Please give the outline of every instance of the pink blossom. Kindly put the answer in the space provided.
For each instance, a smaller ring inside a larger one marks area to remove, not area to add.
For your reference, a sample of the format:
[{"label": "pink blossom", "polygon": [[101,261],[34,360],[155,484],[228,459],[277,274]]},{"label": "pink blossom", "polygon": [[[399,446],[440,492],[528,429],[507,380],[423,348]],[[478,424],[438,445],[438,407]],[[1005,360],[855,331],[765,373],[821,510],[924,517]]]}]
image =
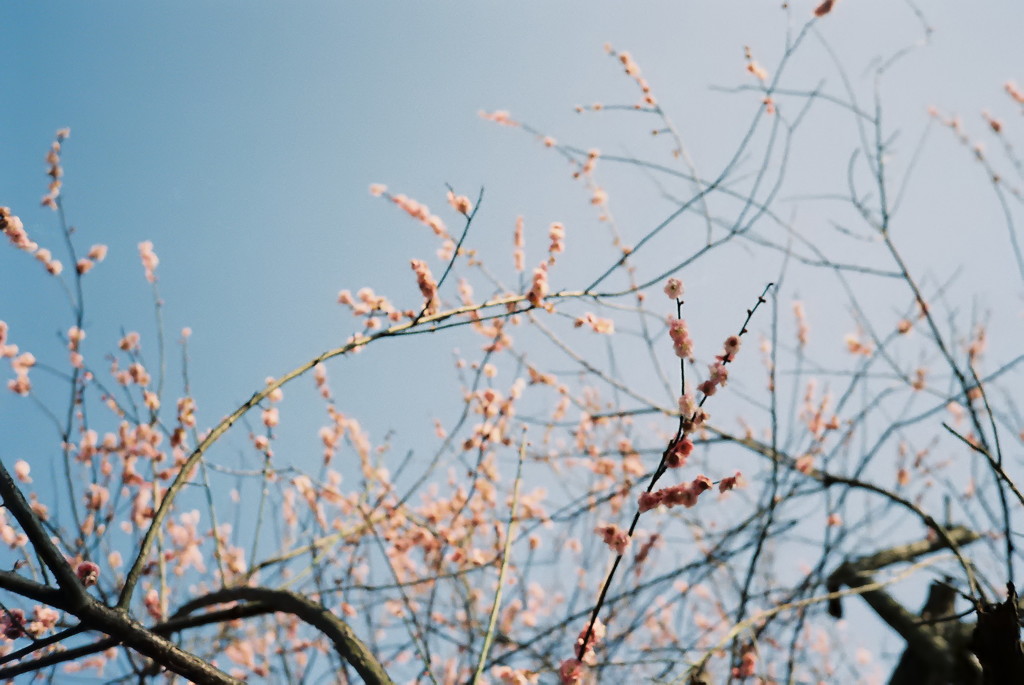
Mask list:
[{"label": "pink blossom", "polygon": [[547,272],[547,262],[541,264],[533,270],[533,276],[531,288],[527,297],[532,306],[540,306],[542,301],[547,295],[549,291]]},{"label": "pink blossom", "polygon": [[26,632],[35,637],[39,637],[53,629],[60,617],[60,613],[49,607],[39,605],[34,606],[34,620],[26,626]]},{"label": "pink blossom", "polygon": [[87,511],[98,511],[104,507],[109,500],[110,495],[108,489],[95,483],[91,483],[84,497]]},{"label": "pink blossom", "polygon": [[142,364],[135,362],[130,365],[128,371],[130,377],[132,381],[141,386],[146,386],[150,384],[151,380],[151,376]]},{"label": "pink blossom", "polygon": [[768,80],[769,76],[768,71],[752,58],[752,54],[750,48],[746,46],[745,51],[745,56],[747,60],[747,71],[753,75],[762,82]]},{"label": "pink blossom", "polygon": [[159,397],[156,393],[144,389],[143,394],[144,403],[148,409],[155,412],[160,408],[161,404]]},{"label": "pink blossom", "polygon": [[549,237],[550,241],[549,252],[552,256],[553,261],[553,254],[564,252],[564,245],[565,229],[563,224],[559,222],[555,222],[551,224],[549,231]]},{"label": "pink blossom", "polygon": [[595,660],[594,653],[594,647],[606,637],[606,627],[600,619],[596,617],[592,627],[588,626],[581,630],[574,646],[574,653],[576,657],[584,663],[593,664]]},{"label": "pink blossom", "polygon": [[741,342],[741,338],[737,335],[732,335],[727,338],[723,344],[724,352],[718,359],[723,362],[733,361],[740,348]]},{"label": "pink blossom", "polygon": [[461,195],[456,196],[451,190],[447,194],[447,199],[450,205],[458,212],[464,215],[469,215],[472,210],[472,206],[468,197]]},{"label": "pink blossom", "polygon": [[514,244],[513,259],[514,257],[514,267],[517,272],[522,272],[525,267],[525,258],[523,249],[525,245],[524,232],[524,224],[522,216],[518,216],[516,220],[513,244]]},{"label": "pink blossom", "polygon": [[684,292],[684,287],[682,281],[677,278],[669,278],[666,282],[664,289],[665,294],[671,299],[677,299],[681,298]]},{"label": "pink blossom", "polygon": [[178,422],[185,427],[195,427],[196,423],[195,413],[196,405],[194,399],[190,397],[179,398],[177,402]]},{"label": "pink blossom", "polygon": [[727,384],[728,376],[728,371],[723,362],[719,361],[709,366],[709,381],[715,385],[723,387]]},{"label": "pink blossom", "polygon": [[755,675],[758,658],[757,656],[756,649],[752,643],[749,643],[742,648],[740,665],[732,670],[733,677],[742,679],[752,677]]},{"label": "pink blossom", "polygon": [[630,541],[628,533],[615,524],[609,524],[596,527],[595,532],[599,534],[606,545],[619,556],[623,554]]},{"label": "pink blossom", "polygon": [[641,494],[639,498],[639,508],[642,513],[662,505],[671,508],[676,506],[693,507],[696,503],[699,495],[711,488],[713,484],[710,479],[702,474],[689,483],[683,483],[653,492]]},{"label": "pink blossom", "polygon": [[[267,398],[269,401],[274,403],[279,402],[283,399],[283,390],[279,387],[273,390],[268,393]],[[268,385],[272,384],[276,380],[271,376],[265,377],[265,383]]]},{"label": "pink blossom", "polygon": [[23,609],[16,608],[5,610],[2,616],[0,616],[0,628],[7,639],[12,640],[22,637],[25,633],[26,626],[24,613]]},{"label": "pink blossom", "polygon": [[[802,302],[798,301],[793,303],[793,310],[797,325],[797,339],[800,345],[803,346],[807,345],[809,334],[809,326],[807,323],[805,309]],[[910,324],[908,320],[906,330],[901,330],[900,333],[904,333],[910,328]]]},{"label": "pink blossom", "polygon": [[118,345],[121,350],[128,351],[133,351],[138,349],[139,341],[140,337],[138,333],[134,332],[129,332],[119,341]]},{"label": "pink blossom", "polygon": [[76,574],[82,583],[87,587],[95,585],[98,579],[100,571],[99,567],[95,563],[88,561],[84,561],[79,564],[76,569]]},{"label": "pink blossom", "polygon": [[153,248],[153,243],[150,241],[142,241],[138,246],[140,256],[145,272],[146,280],[153,284],[156,280],[155,270],[159,263],[159,259],[156,254]]},{"label": "pink blossom", "polygon": [[665,465],[670,468],[678,468],[684,466],[687,459],[694,449],[694,444],[690,439],[684,436],[671,445],[665,457]]},{"label": "pink blossom", "polygon": [[39,246],[36,243],[30,240],[22,222],[19,217],[13,215],[8,207],[0,207],[0,229],[8,238],[13,245],[19,249],[31,253],[35,252]]},{"label": "pink blossom", "polygon": [[8,380],[8,389],[17,394],[23,396],[27,396],[31,390],[31,383],[27,375],[20,375],[15,379]]},{"label": "pink blossom", "polygon": [[491,668],[491,674],[505,685],[530,685],[538,682],[539,676],[536,674],[523,669],[514,669],[511,667],[503,665]]},{"label": "pink blossom", "polygon": [[656,508],[662,504],[664,498],[663,491],[656,491],[654,492],[645,492],[640,495],[638,500],[639,506],[639,511],[642,513]]},{"label": "pink blossom", "polygon": [[825,0],[816,7],[813,13],[817,17],[821,17],[826,15],[832,11],[834,7],[836,0]]},{"label": "pink blossom", "polygon": [[695,397],[690,391],[679,397],[678,404],[681,416],[687,419],[692,418],[697,411],[698,407]]},{"label": "pink blossom", "polygon": [[561,685],[575,685],[582,682],[584,669],[581,660],[574,658],[563,660],[560,666],[559,672]]},{"label": "pink blossom", "polygon": [[438,309],[440,305],[437,288],[437,284],[433,277],[427,264],[421,260],[413,259],[410,263],[411,267],[416,275],[419,289],[425,300],[424,313],[428,315],[435,313]]},{"label": "pink blossom", "polygon": [[372,196],[377,197],[383,195],[387,190],[387,186],[383,184],[378,183],[374,183],[369,186],[369,191]]},{"label": "pink blossom", "polygon": [[489,120],[502,125],[511,126],[518,126],[519,123],[511,119],[508,111],[504,110],[498,110],[489,113],[482,110],[478,113],[481,118]]},{"label": "pink blossom", "polygon": [[87,254],[88,258],[96,262],[104,261],[108,251],[108,246],[101,244],[97,244],[92,246]]},{"label": "pink blossom", "polygon": [[738,487],[743,487],[745,484],[742,474],[737,470],[733,476],[722,478],[719,484],[719,491],[723,493]]},{"label": "pink blossom", "polygon": [[578,317],[574,322],[574,327],[578,328],[587,325],[596,333],[609,335],[613,334],[615,329],[613,320],[598,317],[588,312],[581,317]]},{"label": "pink blossom", "polygon": [[158,621],[163,619],[162,603],[161,603],[159,594],[155,588],[151,588],[147,592],[144,598],[144,604],[150,617]]},{"label": "pink blossom", "polygon": [[83,330],[76,326],[72,326],[68,331],[68,346],[70,350],[78,350],[80,344],[87,334]]},{"label": "pink blossom", "polygon": [[262,414],[262,420],[265,426],[272,428],[279,424],[279,410],[275,407],[271,407],[264,410]]},{"label": "pink blossom", "polygon": [[1011,80],[1004,83],[1004,88],[1008,95],[1019,104],[1024,104],[1024,91],[1019,88],[1015,82]]},{"label": "pink blossom", "polygon": [[24,460],[18,460],[14,465],[14,473],[18,480],[23,483],[31,483],[32,480],[29,474],[31,469],[29,464]]},{"label": "pink blossom", "polygon": [[667,320],[669,329],[669,334],[672,341],[675,354],[679,357],[685,359],[693,357],[693,342],[689,335],[687,324],[684,320],[669,316]]}]

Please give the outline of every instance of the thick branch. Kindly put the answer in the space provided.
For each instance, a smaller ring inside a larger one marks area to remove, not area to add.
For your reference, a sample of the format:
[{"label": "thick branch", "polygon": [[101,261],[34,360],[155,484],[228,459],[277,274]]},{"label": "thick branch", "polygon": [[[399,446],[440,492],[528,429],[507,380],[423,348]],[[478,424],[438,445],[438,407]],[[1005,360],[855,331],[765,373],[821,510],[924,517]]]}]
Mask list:
[{"label": "thick branch", "polygon": [[[230,608],[197,615],[174,618],[149,628],[150,632],[165,637],[173,633],[190,628],[223,623],[269,613],[274,610],[259,603],[252,603],[244,605],[237,605]],[[107,636],[89,644],[49,653],[31,661],[23,662],[7,668],[0,668],[0,679],[5,679],[26,673],[33,672],[102,652],[121,643],[119,639]],[[71,631],[66,631],[59,638],[66,639]],[[73,634],[82,632],[79,628]]]},{"label": "thick branch", "polygon": [[72,606],[81,605],[88,597],[83,586],[61,552],[57,549],[1,460],[0,461],[0,496],[3,500],[3,504],[15,518],[28,538],[32,547],[56,578],[57,582],[65,596],[63,609],[74,612]]},{"label": "thick branch", "polygon": [[205,606],[241,600],[258,602],[271,611],[293,614],[319,630],[331,640],[337,653],[355,669],[368,685],[391,685],[392,681],[370,650],[356,636],[347,624],[322,606],[301,595],[286,591],[266,588],[238,587],[214,592],[187,603],[179,610],[178,615],[189,613]]},{"label": "thick branch", "polygon": [[1018,598],[1013,583],[1008,583],[1008,597],[1003,603],[990,605],[979,610],[977,624],[972,638],[971,649],[983,665],[983,685],[995,685],[1024,682],[1024,653],[1020,641]]},{"label": "thick branch", "polygon": [[0,571],[0,588],[21,596],[52,606],[64,609],[65,595],[60,589],[37,583],[17,573],[9,571]]},{"label": "thick branch", "polygon": [[[918,616],[910,612],[880,588],[862,593],[863,597],[879,617],[883,620],[907,642],[909,648],[920,660],[933,664],[936,671],[951,674],[958,659],[947,640],[926,624],[922,624]],[[936,538],[897,546],[841,564],[827,579],[827,589],[832,593],[843,585],[855,588],[873,583],[871,572],[893,564],[906,562],[949,546],[946,539]],[[946,537],[959,547],[979,539],[980,535],[962,526],[945,529]],[[841,608],[836,600],[830,606],[830,613],[837,617],[841,616]]]}]

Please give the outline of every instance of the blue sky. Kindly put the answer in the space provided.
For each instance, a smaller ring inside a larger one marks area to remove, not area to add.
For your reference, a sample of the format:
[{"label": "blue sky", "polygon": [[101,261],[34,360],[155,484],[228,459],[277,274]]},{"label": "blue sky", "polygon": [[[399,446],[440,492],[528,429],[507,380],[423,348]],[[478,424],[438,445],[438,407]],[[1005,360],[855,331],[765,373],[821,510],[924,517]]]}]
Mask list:
[{"label": "blue sky", "polygon": [[[42,157],[56,127],[72,127],[64,158],[67,175],[65,203],[84,241],[108,243],[112,256],[89,284],[97,293],[91,316],[115,327],[147,316],[148,299],[125,279],[137,272],[135,244],[151,238],[163,260],[160,284],[171,328],[194,327],[197,365],[214,361],[219,387],[239,392],[335,340],[348,324],[331,302],[338,288],[407,280],[406,259],[433,250],[431,239],[365,191],[375,180],[439,208],[446,182],[469,194],[486,187],[489,226],[479,229],[480,242],[507,231],[515,212],[539,224],[579,213],[581,193],[553,159],[525,139],[477,119],[477,110],[505,108],[562,140],[635,150],[641,128],[621,116],[579,117],[571,109],[576,103],[632,101],[632,87],[600,49],[606,41],[632,52],[683,131],[698,163],[713,169],[749,118],[750,109],[707,88],[744,83],[742,45],[770,67],[781,51],[785,15],[770,3],[648,3],[643,9],[614,3],[521,6],[424,4],[371,6],[353,3],[156,3],[141,7],[66,2],[47,12],[7,4],[0,15],[11,30],[2,47],[0,83],[9,97],[0,132],[5,199],[36,233],[54,230],[52,216],[35,206],[44,184]],[[943,2],[927,13],[937,30],[928,49],[899,67],[915,73],[913,89],[887,92],[890,109],[923,128],[922,108],[929,103],[973,116],[985,103],[1004,103],[999,88],[1020,61],[1013,47],[1016,5],[969,10]],[[870,57],[906,44],[921,34],[907,5],[845,2],[820,28],[861,86]],[[15,293],[23,271],[37,266],[7,255],[3,290]],[[5,307],[35,315],[39,301],[11,297]],[[795,7],[800,22],[808,8]]]},{"label": "blue sky", "polygon": [[[602,270],[586,253],[594,221],[585,192],[570,177],[563,162],[523,135],[479,119],[478,110],[503,109],[565,142],[610,152],[667,155],[630,114],[577,115],[575,104],[633,102],[634,87],[602,49],[605,42],[632,52],[683,134],[700,169],[718,169],[757,109],[753,97],[710,90],[752,83],[744,68],[743,45],[771,70],[781,56],[787,20],[778,3],[724,2],[411,3],[275,2],[49,3],[45,10],[27,3],[3,4],[0,85],[7,103],[0,115],[0,204],[11,206],[38,242],[57,247],[54,213],[37,206],[46,184],[43,158],[55,129],[66,126],[64,203],[82,246],[105,242],[111,254],[87,279],[87,349],[97,357],[115,345],[122,328],[143,332],[144,350],[152,350],[153,306],[137,257],[136,244],[151,239],[161,259],[159,284],[170,343],[184,325],[192,327],[192,373],[202,419],[208,425],[246,399],[268,376],[281,374],[352,334],[352,319],[333,302],[338,290],[368,285],[409,307],[418,300],[407,260],[432,257],[437,245],[429,232],[366,191],[378,181],[444,212],[445,183],[474,198],[483,186],[486,203],[470,240],[497,262],[506,258],[515,215],[524,214],[539,250],[542,225],[564,220],[573,261],[552,280],[557,288]],[[1019,36],[1024,6],[1008,2],[978,5],[940,1],[924,8],[935,31],[928,45],[901,62],[883,91],[888,111],[903,131],[897,146],[906,159],[927,125],[926,106],[963,114],[970,130],[982,134],[981,109],[1014,116],[1000,88],[1008,78],[1024,82]],[[973,254],[972,227],[1002,221],[980,175],[947,131],[935,130],[906,202],[914,218],[900,238],[929,248],[915,253],[916,264],[937,277],[965,261],[968,291],[985,291],[1016,273],[1007,255]],[[452,382],[450,340],[420,338],[413,349],[370,351],[336,366],[334,388],[376,435],[400,426],[410,441],[446,403],[429,390]],[[819,25],[820,34],[839,55],[861,96],[870,93],[870,60],[922,38],[921,24],[908,3],[845,1]],[[39,264],[10,249],[0,252],[0,318],[10,323],[12,340],[45,360],[63,358],[56,332],[66,330],[61,290],[40,275]],[[707,292],[706,319],[730,329],[737,306],[779,267],[775,262],[729,291],[715,267],[684,277],[696,302]],[[606,178],[618,212],[638,233],[661,217],[644,176],[610,169]],[[850,134],[826,108],[811,119],[799,152],[811,157]],[[299,404],[284,426],[296,454],[315,447],[320,414],[307,417]],[[848,326],[850,317],[827,301],[815,301],[813,283],[793,289],[827,325]],[[0,428],[9,437],[15,421],[31,421],[33,408],[6,394],[0,396]],[[51,434],[13,435],[0,456],[17,459],[53,443]],[[793,79],[811,87],[827,55],[816,46],[793,70]],[[1019,307],[1020,281],[984,304]],[[814,194],[829,182],[795,166],[792,175]],[[800,27],[815,3],[793,2],[793,26]],[[808,225],[827,220],[827,210],[802,209]]]}]

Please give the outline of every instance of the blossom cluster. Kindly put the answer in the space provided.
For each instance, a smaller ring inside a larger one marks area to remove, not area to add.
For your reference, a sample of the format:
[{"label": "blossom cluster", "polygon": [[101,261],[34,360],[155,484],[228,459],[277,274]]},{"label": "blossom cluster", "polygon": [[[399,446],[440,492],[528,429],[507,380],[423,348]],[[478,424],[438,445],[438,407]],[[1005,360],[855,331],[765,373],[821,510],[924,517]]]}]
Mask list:
[{"label": "blossom cluster", "polygon": [[560,667],[560,678],[562,685],[574,685],[583,681],[584,674],[584,664],[593,664],[596,660],[594,652],[594,647],[606,637],[606,626],[599,618],[595,618],[592,626],[582,630],[579,635],[574,646],[574,657],[563,661]]},{"label": "blossom cluster", "polygon": [[80,581],[87,587],[95,585],[98,579],[100,572],[99,566],[93,562],[85,561],[78,564],[76,568],[76,574]]},{"label": "blossom cluster", "polygon": [[34,609],[32,621],[27,619],[23,610],[18,608],[5,609],[0,616],[0,634],[9,641],[27,635],[37,639],[52,630],[56,625],[61,615],[56,610],[38,604]]},{"label": "blossom cluster", "polygon": [[450,191],[447,194],[447,199],[450,205],[458,212],[467,216],[472,213],[472,205],[470,201],[466,196],[460,195],[456,196],[454,192]]},{"label": "blossom cluster", "polygon": [[[694,448],[694,444],[689,435],[703,426],[709,418],[708,413],[701,407],[693,393],[687,391],[678,400],[681,421],[679,433],[664,452],[663,461],[664,468],[679,468],[685,465]],[[701,475],[688,483],[682,483],[656,491],[642,493],[639,498],[639,509],[642,513],[663,505],[670,508],[676,506],[693,507],[699,496],[714,485],[706,476]],[[728,378],[727,364],[733,361],[741,346],[740,335],[731,335],[724,341],[722,352],[716,356],[716,360],[709,368],[709,377],[697,387],[705,399],[715,394],[718,388],[726,385]],[[668,320],[669,335],[676,355],[684,359],[693,357],[693,345],[686,323],[682,319],[670,316]],[[678,301],[683,291],[682,282],[672,277],[665,285],[665,294]],[[719,486],[720,492],[725,492],[742,484],[742,475],[738,472],[733,476],[722,479]]]},{"label": "blossom cluster", "polygon": [[[431,212],[428,206],[402,194],[390,194],[385,184],[375,183],[370,185],[370,194],[376,197],[382,196],[388,199],[412,217],[431,228],[435,235],[443,240],[442,246],[438,251],[439,259],[448,260],[452,258],[456,246],[442,218]],[[457,211],[467,216],[472,210],[470,201],[465,196],[457,196],[449,191],[448,196],[449,203]]]},{"label": "blossom cluster", "polygon": [[549,292],[548,273],[548,262],[542,262],[538,267],[533,270],[531,287],[527,295],[528,300],[532,306],[541,306],[542,302]]},{"label": "blossom cluster", "polygon": [[554,263],[555,259],[555,254],[564,252],[564,240],[565,232],[564,225],[559,222],[555,222],[550,225],[549,234],[550,244],[548,249],[549,255],[549,263]]},{"label": "blossom cluster", "polygon": [[524,250],[525,244],[523,216],[518,216],[515,223],[515,228],[513,240],[513,260],[515,270],[520,273],[524,271],[525,267],[525,255]]},{"label": "blossom cluster", "polygon": [[438,287],[436,282],[433,277],[427,264],[421,260],[413,259],[410,263],[412,269],[416,275],[418,287],[425,300],[424,310],[424,314],[430,315],[436,312],[441,304],[438,295]]},{"label": "blossom cluster", "polygon": [[734,360],[740,348],[741,338],[737,335],[732,335],[725,340],[722,352],[716,356],[716,361],[709,366],[709,378],[700,384],[698,388],[705,396],[713,396],[719,387],[723,387],[727,384],[728,376],[728,370],[725,365]]},{"label": "blossom cluster", "polygon": [[52,256],[51,251],[41,247],[30,239],[21,219],[17,216],[12,214],[8,207],[0,207],[0,229],[15,247],[32,255],[43,264],[50,275],[60,275],[63,270],[63,264]]},{"label": "blossom cluster", "polygon": [[159,263],[159,259],[155,253],[152,241],[144,241],[138,244],[138,248],[143,267],[144,267],[146,280],[153,284],[156,280],[155,269]]},{"label": "blossom cluster", "polygon": [[579,328],[585,326],[589,326],[595,333],[610,335],[614,333],[614,320],[598,317],[588,312],[574,320],[574,327]]},{"label": "blossom cluster", "polygon": [[767,81],[769,77],[767,70],[756,61],[753,58],[751,49],[746,45],[744,49],[747,65],[746,70],[753,75],[759,80],[763,82]]},{"label": "blossom cluster", "polygon": [[623,67],[626,75],[630,77],[636,82],[642,93],[642,104],[635,105],[635,109],[639,109],[644,105],[651,107],[657,106],[657,102],[646,79],[642,76],[640,68],[629,52],[627,51],[616,52],[610,44],[605,44],[604,49],[610,55],[617,58]]},{"label": "blossom cluster", "polygon": [[712,481],[704,475],[699,475],[692,481],[688,483],[682,483],[655,491],[642,493],[639,498],[639,509],[641,513],[663,506],[670,508],[677,506],[693,507],[696,503],[699,495],[713,487]]},{"label": "blossom cluster", "polygon": [[87,257],[79,259],[76,264],[76,271],[83,275],[92,269],[96,263],[104,260],[108,251],[107,245],[98,244],[92,246],[87,254]]},{"label": "blossom cluster", "polygon": [[0,321],[0,358],[6,357],[11,359],[11,366],[16,378],[8,381],[8,387],[12,392],[24,396],[31,391],[31,382],[28,375],[29,369],[36,364],[35,356],[29,352],[18,354],[19,350],[18,346],[13,344],[7,344],[8,325],[4,321]]},{"label": "blossom cluster", "polygon": [[741,679],[753,677],[756,672],[758,657],[755,645],[752,643],[748,643],[741,648],[740,664],[732,669],[732,677]]},{"label": "blossom cluster", "polygon": [[70,135],[70,128],[63,128],[57,131],[55,139],[46,157],[47,167],[47,174],[50,178],[47,194],[41,199],[41,205],[56,210],[62,182],[63,170],[60,164],[60,154],[62,141]]},{"label": "blossom cluster", "polygon": [[606,524],[598,526],[595,530],[602,538],[605,544],[618,555],[623,555],[630,541],[628,533],[615,524]]},{"label": "blossom cluster", "polygon": [[669,330],[669,334],[672,341],[675,354],[682,359],[693,359],[693,342],[690,337],[688,327],[685,321],[670,315],[667,320]]},{"label": "blossom cluster", "polygon": [[518,122],[510,118],[509,112],[505,110],[497,110],[492,112],[488,112],[481,110],[478,113],[481,118],[503,125],[512,127],[516,127],[520,125]]}]

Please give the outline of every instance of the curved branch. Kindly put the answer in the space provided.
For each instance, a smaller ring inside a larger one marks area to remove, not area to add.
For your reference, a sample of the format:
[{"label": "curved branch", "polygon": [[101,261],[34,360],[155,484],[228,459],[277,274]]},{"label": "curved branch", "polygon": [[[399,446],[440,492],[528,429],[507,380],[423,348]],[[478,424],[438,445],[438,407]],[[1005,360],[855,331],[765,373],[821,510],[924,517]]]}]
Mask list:
[{"label": "curved branch", "polygon": [[[370,335],[357,335],[344,345],[324,352],[280,377],[271,381],[214,426],[188,457],[169,486],[156,510],[139,546],[139,550],[127,574],[117,605],[122,610],[127,609],[163,522],[169,514],[176,496],[189,479],[194,469],[207,450],[243,416],[277,389],[307,372],[324,361],[364,347],[378,339],[420,332],[431,332],[447,326],[437,326],[443,321],[465,314],[494,309],[503,310],[497,317],[505,317],[526,311],[533,306],[519,310],[516,305],[529,301],[527,295],[507,295],[494,298],[482,303],[465,305],[401,323]],[[563,291],[547,296],[547,300],[572,299],[591,296],[584,291]],[[468,320],[450,325],[469,325],[474,320]]]},{"label": "curved branch", "polygon": [[[251,603],[194,616],[185,616],[174,618],[151,627],[149,631],[157,635],[164,636],[190,628],[228,622],[265,614],[274,610],[257,603]],[[0,668],[0,680],[46,668],[101,652],[121,644],[121,640],[108,636],[88,644],[46,654],[36,659],[6,668]],[[66,639],[71,631],[81,632],[85,629],[80,625],[54,637]],[[53,641],[40,640],[39,643],[53,644]],[[32,646],[33,651],[39,647]],[[6,660],[13,655],[7,655]]]},{"label": "curved branch", "polygon": [[322,606],[303,596],[289,591],[266,588],[237,587],[216,591],[188,602],[180,608],[174,617],[179,617],[206,606],[242,600],[259,603],[268,612],[280,612],[294,615],[316,628],[331,640],[337,653],[355,669],[368,685],[391,685],[392,681],[377,659],[362,641],[358,638],[347,624]]}]

